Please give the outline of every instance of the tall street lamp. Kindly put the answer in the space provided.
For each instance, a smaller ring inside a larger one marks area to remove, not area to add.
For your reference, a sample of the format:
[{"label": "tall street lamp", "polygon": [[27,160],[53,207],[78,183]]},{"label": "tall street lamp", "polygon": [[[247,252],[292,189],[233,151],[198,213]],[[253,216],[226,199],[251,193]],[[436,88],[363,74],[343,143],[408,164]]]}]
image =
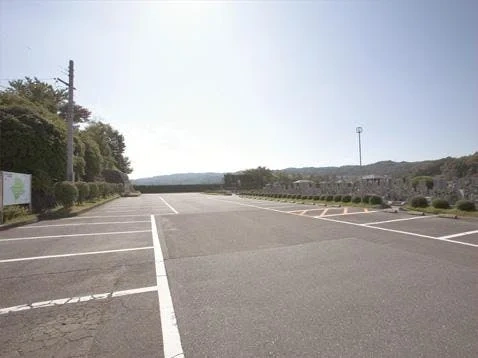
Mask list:
[{"label": "tall street lamp", "polygon": [[359,154],[360,162],[360,166],[362,166],[362,162],[361,147],[361,133],[363,132],[363,128],[361,127],[356,127],[356,133],[358,134],[359,146]]}]

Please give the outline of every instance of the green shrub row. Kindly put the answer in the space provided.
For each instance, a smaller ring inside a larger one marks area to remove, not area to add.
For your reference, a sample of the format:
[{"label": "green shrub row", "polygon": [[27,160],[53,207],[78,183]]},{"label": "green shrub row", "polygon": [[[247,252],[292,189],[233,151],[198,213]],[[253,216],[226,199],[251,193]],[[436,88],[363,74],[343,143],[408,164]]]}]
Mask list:
[{"label": "green shrub row", "polygon": [[[420,196],[414,196],[409,201],[409,205],[414,208],[425,208],[429,207],[429,203],[426,197]],[[455,205],[456,209],[464,211],[476,211],[476,206],[474,202],[469,200],[459,200]],[[448,201],[444,199],[440,198],[435,198],[437,199],[432,200],[431,204],[433,208],[442,209],[448,209],[451,207]]]},{"label": "green shrub row", "polygon": [[96,182],[87,183],[85,182],[74,182],[63,181],[55,184],[54,189],[54,196],[56,203],[61,205],[65,208],[71,208],[76,203],[81,204],[88,200],[88,201],[92,201],[103,198],[106,198],[111,195],[116,194],[120,194],[124,191],[123,184],[116,183]]},{"label": "green shrub row", "polygon": [[240,192],[239,195],[248,195],[260,197],[265,197],[282,199],[288,199],[309,200],[330,202],[355,203],[362,203],[375,205],[379,205],[383,203],[382,197],[374,195],[365,195],[362,197],[358,196],[344,195],[336,194],[338,195],[312,195],[290,194],[272,193],[268,193],[252,191],[246,192]]}]

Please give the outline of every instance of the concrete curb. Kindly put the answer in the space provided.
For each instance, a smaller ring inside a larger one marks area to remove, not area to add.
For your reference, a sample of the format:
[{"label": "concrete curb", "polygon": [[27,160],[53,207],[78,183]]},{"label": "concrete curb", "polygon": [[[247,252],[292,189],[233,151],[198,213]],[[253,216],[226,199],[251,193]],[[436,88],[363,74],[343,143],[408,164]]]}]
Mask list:
[{"label": "concrete curb", "polygon": [[39,221],[38,217],[27,220],[15,222],[14,223],[4,224],[0,225],[0,231],[3,231],[12,228],[29,224],[35,223]]},{"label": "concrete curb", "polygon": [[406,211],[406,213],[410,215],[421,216],[425,216],[425,212],[417,211]]},{"label": "concrete curb", "polygon": [[383,212],[390,213],[398,213],[399,211],[399,209],[395,208],[386,208],[388,209],[384,209]]},{"label": "concrete curb", "polygon": [[121,197],[122,196],[118,196],[116,197],[110,198],[100,203],[97,203],[89,207],[81,209],[64,217],[61,217],[53,219],[41,219],[37,216],[36,218],[31,219],[8,224],[4,224],[0,225],[0,231],[1,231],[16,227],[30,224],[35,223],[41,221],[52,220],[64,218],[69,217],[74,217],[89,211],[93,209],[103,205]]},{"label": "concrete curb", "polygon": [[438,217],[442,218],[457,219],[460,217],[458,215],[450,214],[438,214]]}]

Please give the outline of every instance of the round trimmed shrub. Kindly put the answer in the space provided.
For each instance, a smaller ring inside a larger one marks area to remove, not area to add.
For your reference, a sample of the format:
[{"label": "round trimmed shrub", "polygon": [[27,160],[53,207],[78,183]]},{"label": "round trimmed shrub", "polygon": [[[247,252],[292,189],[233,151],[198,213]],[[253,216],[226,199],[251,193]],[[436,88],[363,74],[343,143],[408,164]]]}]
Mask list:
[{"label": "round trimmed shrub", "polygon": [[320,200],[320,196],[319,195],[315,195],[313,198],[314,201],[319,201]]},{"label": "round trimmed shrub", "polygon": [[474,202],[469,200],[459,200],[455,205],[458,210],[467,211],[476,211],[476,206]]},{"label": "round trimmed shrub", "polygon": [[342,198],[342,202],[347,203],[351,202],[352,198],[351,195],[344,195]]},{"label": "round trimmed shrub", "polygon": [[77,200],[79,204],[80,204],[87,200],[89,196],[90,190],[89,186],[87,183],[83,182],[79,181],[81,182],[76,182],[75,185],[78,191],[78,198]]},{"label": "round trimmed shrub", "polygon": [[364,195],[361,200],[363,202],[361,203],[367,204],[369,203],[370,195]]},{"label": "round trimmed shrub", "polygon": [[321,201],[326,201],[327,196],[325,195],[321,195],[320,198]]},{"label": "round trimmed shrub", "polygon": [[352,202],[355,203],[361,203],[362,199],[360,196],[355,196],[352,198]]},{"label": "round trimmed shrub", "polygon": [[327,203],[328,202],[333,201],[334,197],[331,195],[327,195],[326,198]]},{"label": "round trimmed shrub", "polygon": [[334,197],[334,201],[336,202],[340,202],[342,199],[342,195],[335,195]]},{"label": "round trimmed shrub", "polygon": [[74,183],[66,181],[61,182],[57,182],[54,187],[54,193],[56,201],[60,204],[67,209],[72,207],[78,198],[78,190],[74,184]]},{"label": "round trimmed shrub", "polygon": [[409,202],[411,207],[418,208],[423,208],[428,207],[428,202],[426,198],[422,196],[414,196],[416,197],[412,197]]},{"label": "round trimmed shrub", "polygon": [[432,205],[434,208],[441,209],[447,209],[451,207],[446,199],[437,198],[432,201]]},{"label": "round trimmed shrub", "polygon": [[89,200],[93,200],[97,198],[99,194],[99,189],[97,184],[95,183],[88,183],[89,189],[89,194],[88,198]]},{"label": "round trimmed shrub", "polygon": [[372,205],[381,205],[383,202],[382,197],[375,195],[371,195],[369,199],[369,203]]}]

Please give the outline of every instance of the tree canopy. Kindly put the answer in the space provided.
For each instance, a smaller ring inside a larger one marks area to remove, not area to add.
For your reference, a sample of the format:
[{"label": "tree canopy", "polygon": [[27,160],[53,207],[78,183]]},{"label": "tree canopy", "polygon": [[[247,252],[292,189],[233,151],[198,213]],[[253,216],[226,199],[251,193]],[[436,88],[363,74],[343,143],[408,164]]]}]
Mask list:
[{"label": "tree canopy", "polygon": [[[50,187],[55,182],[64,180],[66,175],[66,126],[65,119],[67,111],[67,94],[65,89],[57,89],[51,85],[34,78],[27,78],[11,81],[8,88],[0,92],[0,170],[30,173],[34,175],[33,186],[33,192],[40,190],[44,194],[50,191]],[[91,181],[104,180],[103,170],[116,170],[128,174],[132,172],[130,161],[125,155],[126,146],[124,136],[109,124],[98,121],[89,121],[91,111],[75,103],[75,123],[84,123],[84,126],[76,126],[74,134],[74,170],[76,180]]]}]

